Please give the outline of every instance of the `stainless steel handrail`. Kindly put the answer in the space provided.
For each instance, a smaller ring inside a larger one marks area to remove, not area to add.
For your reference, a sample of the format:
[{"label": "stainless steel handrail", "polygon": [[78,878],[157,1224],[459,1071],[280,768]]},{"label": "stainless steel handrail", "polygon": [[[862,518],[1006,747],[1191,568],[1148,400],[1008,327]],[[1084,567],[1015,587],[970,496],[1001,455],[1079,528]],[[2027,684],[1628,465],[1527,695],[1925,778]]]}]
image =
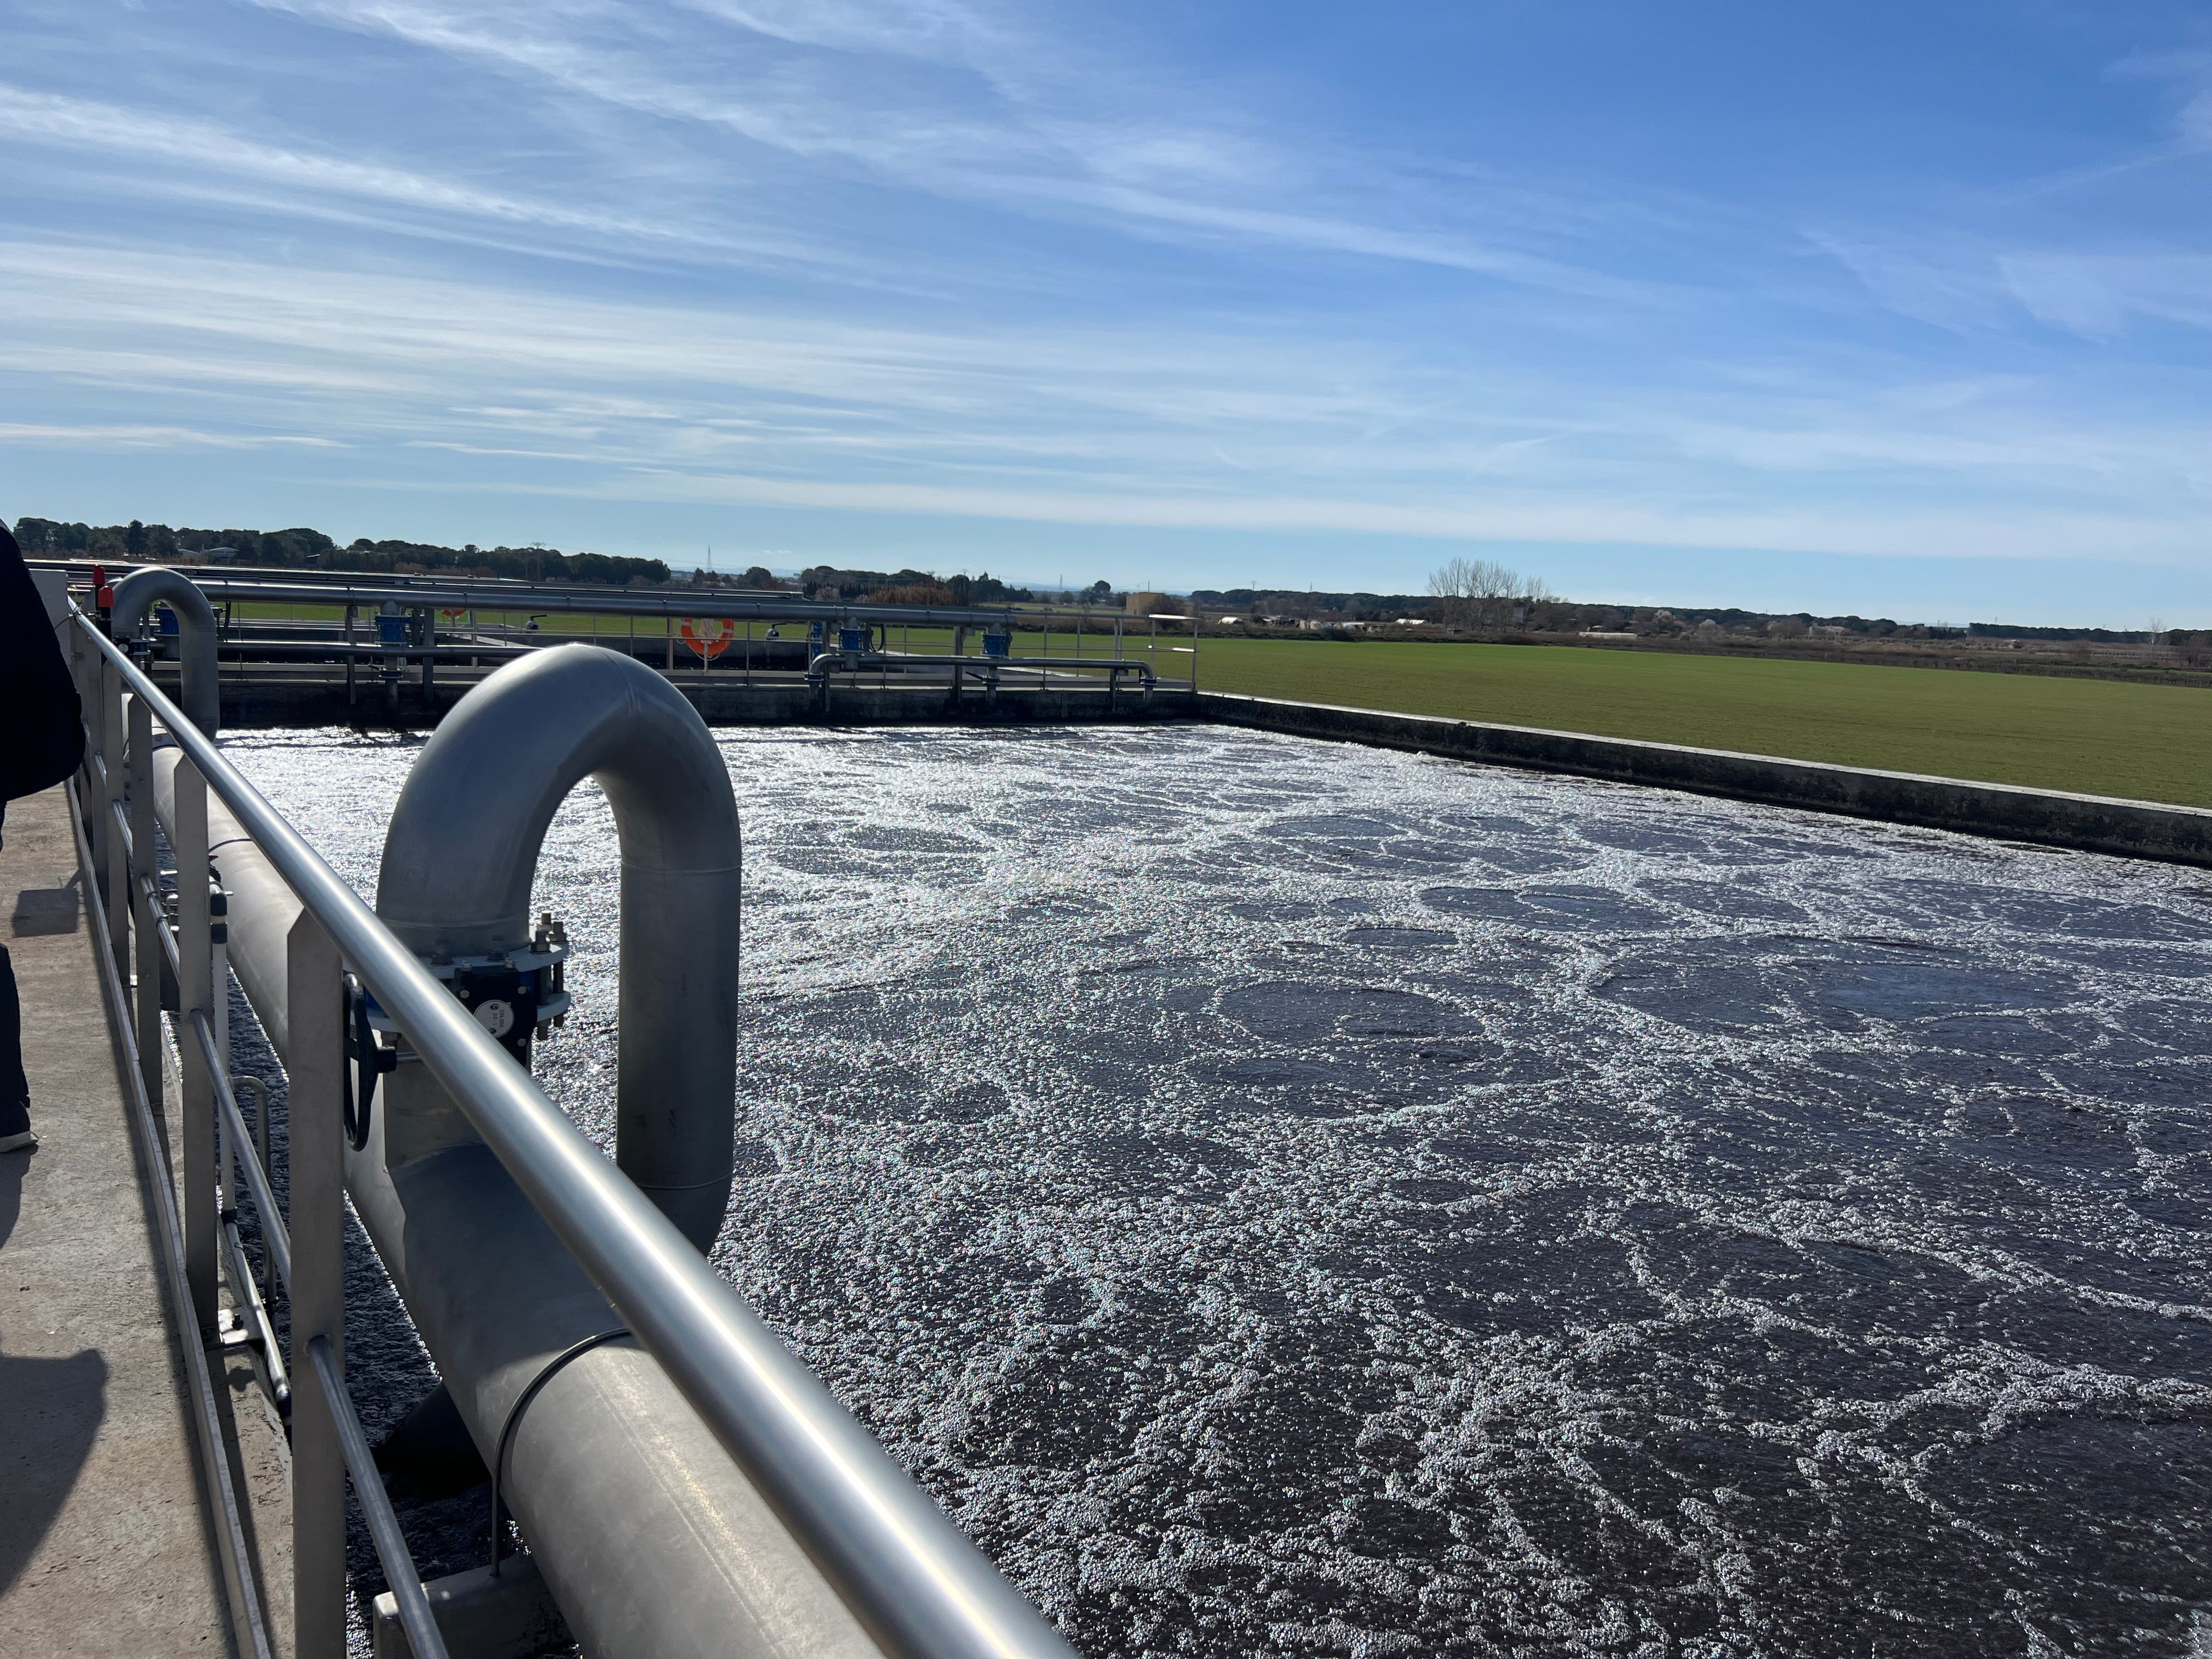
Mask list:
[{"label": "stainless steel handrail", "polygon": [[[273,1659],[274,1647],[261,1603],[260,1590],[228,1459],[207,1353],[194,1338],[193,1302],[184,1265],[185,1246],[176,1194],[167,1164],[167,1146],[155,1121],[143,1078],[134,1065],[120,1065],[127,1113],[146,1162],[146,1189],[153,1203],[155,1237],[191,1395],[191,1428],[200,1456],[235,1643],[242,1659]],[[93,872],[93,855],[76,781],[68,785],[71,824],[90,931],[95,941],[107,938],[107,913]],[[129,995],[113,957],[103,945],[94,951],[103,996],[127,1053],[137,1048]]]},{"label": "stainless steel handrail", "polygon": [[807,600],[793,594],[774,597],[704,591],[672,594],[643,592],[632,589],[492,589],[456,581],[428,587],[406,587],[374,580],[318,584],[246,580],[216,574],[189,577],[211,599],[371,606],[390,601],[404,607],[555,614],[581,613],[671,618],[706,617],[799,622],[848,617],[859,621],[920,625],[996,625],[1014,615],[1012,606],[886,605],[836,600]]},{"label": "stainless steel handrail", "polygon": [[772,1507],[871,1636],[898,1659],[1013,1659],[1016,1655],[1072,1659],[1073,1650],[779,1340],[665,1217],[583,1134],[277,811],[133,663],[79,612],[74,620],[132,694],[144,701],[392,1018],[532,1203]]},{"label": "stainless steel handrail", "polygon": [[827,649],[811,659],[806,672],[811,678],[828,673],[856,672],[920,667],[955,667],[978,672],[1012,668],[1050,671],[1070,681],[1088,678],[1097,672],[1110,677],[1121,673],[1134,673],[1150,683],[1155,674],[1149,664],[1133,659],[1058,657],[1004,657],[863,652],[850,653]]},{"label": "stainless steel handrail", "polygon": [[398,1607],[399,1620],[416,1659],[447,1659],[447,1652],[430,1609],[421,1577],[407,1545],[338,1367],[328,1336],[317,1334],[307,1344],[310,1359],[334,1419],[350,1480]]}]

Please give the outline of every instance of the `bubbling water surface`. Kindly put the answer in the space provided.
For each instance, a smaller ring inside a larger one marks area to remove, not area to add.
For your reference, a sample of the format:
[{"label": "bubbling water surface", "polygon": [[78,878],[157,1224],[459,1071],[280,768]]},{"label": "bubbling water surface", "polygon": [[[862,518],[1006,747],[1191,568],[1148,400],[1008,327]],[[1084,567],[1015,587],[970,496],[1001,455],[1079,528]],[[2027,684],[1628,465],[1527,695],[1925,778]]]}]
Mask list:
[{"label": "bubbling water surface", "polygon": [[[1123,730],[720,732],[748,840],[738,1183],[716,1263],[1006,1571],[1091,1654],[2178,1655],[2212,1651],[2211,1220],[2212,899],[2194,872],[1204,726]],[[586,785],[548,836],[535,902],[568,920],[576,1012],[538,1059],[547,1087],[603,1145],[612,1137],[617,857],[607,804]],[[366,894],[415,744],[329,732],[234,736],[228,752]]]}]

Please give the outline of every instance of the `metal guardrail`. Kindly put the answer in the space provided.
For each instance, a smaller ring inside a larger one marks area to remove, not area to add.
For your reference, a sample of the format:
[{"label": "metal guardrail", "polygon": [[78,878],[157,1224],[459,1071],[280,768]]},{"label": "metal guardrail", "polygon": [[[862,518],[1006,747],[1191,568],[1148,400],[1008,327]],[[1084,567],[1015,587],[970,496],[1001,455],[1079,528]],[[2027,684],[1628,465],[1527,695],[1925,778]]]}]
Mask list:
[{"label": "metal guardrail", "polygon": [[871,672],[886,676],[923,669],[947,669],[954,689],[959,688],[963,676],[969,674],[995,690],[1002,672],[1035,672],[1036,689],[1045,689],[1055,677],[1065,689],[1099,684],[1095,677],[1103,674],[1110,693],[1124,674],[1137,676],[1147,698],[1160,682],[1151,664],[1139,659],[964,656],[831,651],[815,655],[807,665],[807,681],[819,686],[832,674],[856,676]]},{"label": "metal guardrail", "polygon": [[[811,600],[789,592],[712,588],[671,592],[491,580],[258,569],[250,573],[216,567],[175,567],[211,600],[291,603],[372,608],[389,600],[405,609],[421,608],[681,617],[704,617],[790,621],[848,614],[857,621],[983,626],[1003,624],[1014,612],[1014,605],[872,605],[860,601]],[[138,570],[173,568],[109,562],[105,567],[117,584]],[[33,564],[76,574],[93,562],[35,560]]]},{"label": "metal guardrail", "polygon": [[446,1650],[392,1508],[386,1498],[374,1455],[352,1405],[328,1336],[317,1334],[307,1341],[308,1356],[337,1427],[345,1464],[368,1523],[374,1541],[398,1605],[401,1623],[416,1659],[445,1659]]},{"label": "metal guardrail", "polygon": [[[1048,657],[1054,629],[1074,635],[1079,659],[1085,635],[1112,646],[1112,661],[1141,659],[1157,669],[1159,653],[1195,657],[1203,617],[1163,612],[1136,615],[1079,604],[1026,602],[996,605],[939,606],[805,599],[787,592],[717,589],[672,592],[490,580],[277,570],[173,569],[149,564],[118,579],[118,588],[151,570],[174,582],[189,582],[204,598],[222,603],[304,604],[342,609],[349,617],[343,639],[327,649],[319,642],[271,641],[249,646],[224,629],[219,649],[234,661],[246,654],[375,661],[433,663],[552,642],[482,641],[480,649],[439,647],[434,618],[426,638],[404,646],[352,639],[350,618],[358,611],[389,604],[412,613],[581,614],[663,623],[668,671],[675,669],[678,621],[736,621],[756,622],[881,629],[944,629],[955,632],[955,655],[969,631],[1041,631]],[[1190,645],[1162,644],[1161,625],[1188,628]],[[77,566],[61,561],[58,567],[74,574]],[[1194,661],[1188,689],[1197,686]]]},{"label": "metal guardrail", "polygon": [[[872,1638],[896,1659],[1073,1659],[1062,1638],[793,1356],[677,1229],[597,1148],[220,751],[88,617],[75,613],[76,649],[97,669],[94,821],[102,822],[123,758],[124,692],[128,692],[132,788],[127,830],[138,847],[152,846],[151,722],[157,720],[179,745],[179,869],[206,858],[205,805],[199,805],[197,847],[185,803],[204,779],[301,902],[328,946],[293,935],[291,1005],[295,1049],[311,1042],[302,1026],[326,1024],[334,1078],[340,967],[362,980],[539,1213],[780,1517]],[[287,1279],[299,1285],[309,1264],[303,1254],[302,1160],[311,1139],[301,1103],[324,1100],[331,1086],[294,1071],[293,1196]],[[295,1295],[294,1340],[311,1345],[343,1316],[329,1310],[334,1281]],[[186,1182],[186,1261],[204,1261],[211,1300],[216,1219],[210,1209],[194,1232],[195,1195]],[[141,928],[138,1054],[147,1064],[146,1009],[159,1027],[158,986],[149,1001],[151,946]],[[206,1148],[187,1147],[186,1165],[212,1169],[216,1092],[201,1078]],[[334,1222],[317,1217],[316,1274],[333,1273]],[[234,1098],[221,1105],[231,1152],[252,1158]],[[185,1047],[189,1084],[213,1044],[210,1032]],[[336,1111],[311,1133],[336,1158]],[[117,841],[108,851],[118,894],[131,891]],[[185,1006],[206,1011],[207,987],[184,985]],[[307,1615],[325,1616],[300,1601],[301,1654],[310,1652]],[[383,1491],[373,1478],[356,1486],[365,1507]],[[193,908],[194,882],[179,885],[179,912]],[[413,1568],[386,1562],[395,1587]],[[191,1140],[193,1091],[187,1088],[186,1127]],[[196,923],[208,926],[203,890]]]},{"label": "metal guardrail", "polygon": [[[180,653],[199,654],[210,685],[195,694],[215,700],[216,661],[343,661],[347,703],[357,701],[360,665],[374,665],[387,712],[398,712],[402,665],[418,665],[427,702],[438,665],[513,659],[556,641],[532,635],[540,615],[589,615],[596,645],[602,619],[629,623],[629,633],[615,632],[618,650],[639,655],[638,622],[659,623],[662,671],[675,678],[679,625],[685,649],[705,669],[738,641],[732,634],[694,639],[688,623],[745,623],[745,646],[737,656],[746,684],[778,684],[781,671],[754,665],[754,623],[769,623],[769,645],[780,623],[807,625],[807,684],[823,686],[819,660],[833,631],[843,636],[833,653],[849,660],[854,634],[880,643],[875,668],[888,673],[893,654],[908,665],[930,660],[948,669],[956,697],[965,672],[981,672],[983,685],[998,691],[1000,669],[1053,660],[1053,628],[1073,643],[1063,659],[1089,668],[1139,660],[1148,670],[1143,690],[1198,690],[1197,646],[1202,617],[1036,604],[1016,606],[901,606],[797,598],[784,592],[639,592],[636,588],[538,588],[478,581],[421,581],[413,577],[336,580],[298,572],[299,580],[261,572],[252,577],[143,566],[115,584],[115,618],[128,634],[158,604],[168,604],[181,625]],[[334,639],[252,638],[215,619],[210,599],[218,602],[305,602],[343,611],[343,633]],[[469,623],[469,629],[501,635],[440,644],[437,616],[529,614],[529,631],[504,623]],[[405,639],[356,639],[353,624],[364,607],[410,614]],[[951,632],[951,653],[921,658],[910,647],[915,628]],[[1036,657],[1013,657],[1009,647],[1017,631],[1042,635]],[[1158,675],[1160,652],[1191,659],[1187,675]],[[1161,641],[1161,623],[1190,628],[1188,647]],[[1109,671],[1103,690],[1113,711],[1120,671]],[[972,633],[982,633],[983,657],[966,653]],[[216,705],[206,705],[206,729],[215,728]],[[1085,653],[1091,638],[1111,654]],[[900,651],[890,653],[893,629],[900,632]]]},{"label": "metal guardrail", "polygon": [[[191,1291],[188,1280],[184,1231],[165,1158],[166,1151],[140,1073],[123,1067],[126,1105],[133,1131],[146,1159],[167,1297],[177,1318],[192,1405],[189,1419],[211,1503],[216,1545],[239,1659],[274,1659],[274,1649],[253,1573],[252,1556],[216,1403],[215,1386],[205,1350],[193,1339]],[[88,913],[96,940],[108,934],[108,912],[94,872],[96,860],[86,831],[81,778],[72,781],[70,813]],[[112,1012],[116,1035],[135,1050],[137,1036],[127,989],[112,952],[96,950],[103,996]]]},{"label": "metal guardrail", "polygon": [[[91,913],[106,943],[100,961],[118,1027],[136,1057],[126,1080],[149,1161],[161,1243],[195,1402],[193,1425],[208,1477],[233,1632],[243,1659],[273,1659],[269,1624],[246,1537],[242,1504],[229,1471],[204,1341],[216,1325],[214,1259],[218,1233],[234,1294],[263,1356],[280,1410],[291,1405],[289,1370],[236,1231],[234,1179],[242,1166],[276,1279],[289,1289],[294,1278],[290,1231],[240,1115],[211,1017],[219,939],[205,876],[205,796],[195,774],[179,787],[194,803],[196,854],[179,846],[174,917],[158,880],[153,823],[152,723],[207,741],[79,612],[77,636],[97,645],[100,691],[88,701],[95,738],[73,793],[72,813]],[[447,1659],[416,1569],[368,1449],[327,1334],[307,1336],[327,1413],[388,1582],[401,1605],[414,1659]],[[173,1024],[184,1098],[179,1169],[169,1168],[152,1103],[166,1091],[161,1041],[162,966],[179,993]],[[294,1457],[294,1510],[342,1504],[343,1488],[315,1491],[310,1456]],[[85,821],[107,845],[104,882]],[[343,1605],[320,1623],[343,1640]],[[125,997],[124,980],[135,957],[136,1010]],[[130,747],[118,757],[112,737],[127,726]],[[313,1635],[302,1626],[301,1654],[315,1652]],[[330,1533],[343,1549],[343,1518]]]},{"label": "metal guardrail", "polygon": [[586,589],[483,587],[466,581],[402,586],[373,580],[307,584],[287,581],[253,581],[195,572],[190,579],[211,599],[374,607],[390,600],[404,609],[483,610],[497,612],[591,613],[667,618],[708,617],[790,622],[849,616],[857,623],[982,626],[1003,624],[1013,613],[1010,606],[872,605],[862,602],[805,600],[795,595],[734,594],[711,590],[658,594],[627,588]]}]

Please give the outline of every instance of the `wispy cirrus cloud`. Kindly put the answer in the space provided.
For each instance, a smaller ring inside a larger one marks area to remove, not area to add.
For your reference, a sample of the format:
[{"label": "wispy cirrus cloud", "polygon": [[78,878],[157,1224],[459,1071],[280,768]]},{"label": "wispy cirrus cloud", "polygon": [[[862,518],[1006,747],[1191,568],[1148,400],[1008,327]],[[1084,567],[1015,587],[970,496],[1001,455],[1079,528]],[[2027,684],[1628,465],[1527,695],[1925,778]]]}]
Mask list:
[{"label": "wispy cirrus cloud", "polygon": [[[394,445],[489,460],[557,463],[595,475],[532,487],[605,498],[1195,531],[1359,532],[1394,537],[1781,549],[1897,557],[1938,545],[1954,556],[2063,557],[2123,538],[2143,559],[2179,560],[2196,544],[2193,527],[2113,501],[2118,478],[2148,498],[2169,498],[2211,432],[2103,431],[2006,408],[2021,389],[2003,382],[1816,392],[1801,383],[1723,394],[1575,400],[1523,381],[1471,408],[1449,394],[1454,374],[1351,348],[1285,359],[1265,335],[1156,337],[1138,350],[1114,331],[793,326],[777,313],[635,305],[523,289],[159,254],[117,263],[77,246],[0,242],[0,313],[42,339],[29,362],[47,379],[111,387],[141,403],[247,412],[258,427],[81,428],[129,443],[271,443],[271,425],[356,449]],[[1910,511],[1861,497],[1870,476],[1978,500]]]},{"label": "wispy cirrus cloud", "polygon": [[[2203,330],[2212,238],[2159,203],[2200,165],[2196,70],[2107,54],[2144,119],[2020,161],[1962,118],[1913,130],[1913,161],[1954,143],[1955,179],[1823,143],[1817,106],[1750,117],[1710,94],[1741,136],[1699,148],[1701,108],[1645,109],[1693,64],[1609,81],[1572,4],[1522,15],[1220,18],[1043,9],[1020,0],[289,0],[131,14],[30,0],[0,91],[0,386],[18,421],[0,451],[35,489],[155,475],[259,495],[283,480],[394,512],[402,490],[477,501],[637,503],[624,534],[775,515],[781,546],[816,512],[909,538],[1046,525],[1202,550],[1245,536],[1291,559],[1303,538],[1352,546],[1413,583],[1437,539],[1573,550],[1646,547],[1637,591],[1705,549],[1832,555],[2190,562],[2212,500],[2205,374],[2183,341]],[[482,541],[516,531],[475,522],[419,530]],[[1533,31],[1565,56],[1514,63]]]},{"label": "wispy cirrus cloud", "polygon": [[[732,137],[810,163],[965,203],[1110,226],[1153,239],[1188,238],[1436,266],[1541,289],[1630,301],[1668,289],[1563,258],[1562,226],[1587,221],[1600,207],[1594,192],[1497,185],[1478,174],[1408,174],[1389,155],[1295,149],[1247,122],[1129,118],[1141,69],[1102,77],[1095,54],[1076,72],[1037,31],[995,27],[969,9],[841,6],[826,9],[700,3],[675,11],[607,3],[549,8],[396,0],[258,0],[261,4],[349,29],[386,35],[488,69],[546,92]],[[1353,201],[1398,207],[1391,220],[1342,210]]]},{"label": "wispy cirrus cloud", "polygon": [[2118,337],[2136,319],[2212,331],[2212,253],[2145,252],[2142,253],[2024,251],[2001,255],[1996,263],[2010,294],[2036,319],[2092,340]]},{"label": "wispy cirrus cloud", "polygon": [[0,82],[0,142],[88,152],[174,173],[173,177],[138,179],[138,189],[170,195],[218,195],[223,180],[251,181],[284,191],[294,211],[328,196],[378,204],[460,221],[579,233],[598,240],[649,244],[669,252],[727,258],[747,255],[805,264],[839,262],[823,247],[784,238],[744,240],[665,215],[625,214],[537,197],[500,192],[412,170],[248,138],[204,118],[131,109],[95,100],[33,91]]},{"label": "wispy cirrus cloud", "polygon": [[284,446],[339,447],[335,439],[303,434],[262,434],[203,430],[178,426],[137,424],[90,425],[60,423],[0,422],[0,440],[94,449],[204,447],[233,449]]},{"label": "wispy cirrus cloud", "polygon": [[2114,340],[2136,322],[2212,331],[2212,253],[2160,249],[2094,251],[2006,245],[1999,241],[1931,236],[1912,243],[1875,244],[1825,231],[1809,238],[1847,267],[1881,305],[1916,320],[1963,332],[1999,332],[2030,319],[2096,343]]}]

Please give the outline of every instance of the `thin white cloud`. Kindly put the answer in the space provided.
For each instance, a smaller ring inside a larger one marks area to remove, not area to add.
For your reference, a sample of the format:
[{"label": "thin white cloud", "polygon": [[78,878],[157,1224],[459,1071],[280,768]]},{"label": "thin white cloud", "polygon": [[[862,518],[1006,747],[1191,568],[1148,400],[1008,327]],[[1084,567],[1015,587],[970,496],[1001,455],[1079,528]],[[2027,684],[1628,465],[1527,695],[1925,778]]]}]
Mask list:
[{"label": "thin white cloud", "polygon": [[2003,255],[1998,265],[2014,295],[2037,319],[2094,340],[2108,340],[2120,334],[2136,319],[2175,324],[2198,329],[2212,329],[2212,255],[2022,252]]},{"label": "thin white cloud", "polygon": [[1925,246],[1905,246],[1831,229],[1810,228],[1804,233],[1806,240],[1844,266],[1878,304],[1899,314],[1940,327],[1963,331],[2001,328],[2011,310],[2002,280],[1988,254],[1962,257],[1947,249],[1942,256]]},{"label": "thin white cloud", "polygon": [[[696,41],[696,61],[669,50],[655,16],[624,4],[530,8],[420,3],[418,0],[258,0],[259,4],[351,29],[377,33],[655,119],[715,130],[795,157],[956,199],[1049,217],[1105,222],[1130,234],[1334,253],[1453,270],[1530,287],[1620,300],[1666,295],[1667,285],[1635,281],[1444,224],[1485,219],[1500,231],[1520,231],[1534,204],[1546,222],[1589,215],[1586,198],[1566,209],[1523,185],[1495,192],[1465,172],[1446,185],[1395,179],[1385,157],[1300,155],[1225,120],[1210,126],[1103,113],[1133,101],[1133,87],[1090,85],[1100,66],[1044,75],[1049,45],[981,23],[964,9],[841,7],[817,18],[783,7],[702,5],[690,9],[725,27]],[[894,75],[886,84],[854,64],[881,60],[972,70],[994,95],[980,106],[930,76]],[[1399,203],[1407,222],[1380,222],[1334,209],[1336,198]],[[1034,107],[1040,81],[1102,113]],[[811,49],[793,57],[773,49],[788,44]]]},{"label": "thin white cloud", "polygon": [[1139,529],[1339,533],[1448,541],[1817,553],[1898,558],[2081,559],[2087,549],[2124,547],[2138,562],[2195,565],[2202,556],[2202,533],[2192,527],[2122,514],[1960,512],[1926,514],[1703,513],[1628,503],[1530,502],[1480,496],[1443,506],[1406,507],[1368,499],[1283,495],[1216,499],[799,480],[731,473],[699,474],[642,470],[559,489],[559,492],[627,501],[754,505]]},{"label": "thin white cloud", "polygon": [[[1934,556],[2199,559],[2212,483],[2204,374],[2160,343],[2211,323],[2204,237],[2182,216],[2133,244],[1990,191],[1950,215],[1932,187],[1850,221],[1775,197],[1717,206],[1633,156],[1550,177],[1411,122],[1401,154],[1373,120],[1336,127],[1291,85],[1241,80],[1236,63],[1181,63],[1133,13],[1023,10],[993,0],[260,0],[261,9],[144,13],[124,33],[93,9],[49,13],[40,40],[82,30],[74,53],[16,52],[0,95],[15,231],[0,233],[0,368],[20,389],[11,449],[202,453],[249,499],[281,462],[222,463],[221,447],[342,445],[312,464],[343,487],[435,488],[1127,530]],[[2185,147],[2200,118],[2170,76],[2156,84]],[[210,103],[201,64],[219,58],[240,95]],[[170,40],[200,50],[190,72],[158,60]]]},{"label": "thin white cloud", "polygon": [[336,440],[323,436],[292,434],[255,434],[197,429],[180,426],[143,424],[76,424],[46,422],[0,422],[0,440],[43,446],[97,448],[155,448],[200,447],[240,449],[284,446],[332,448],[341,447]]},{"label": "thin white cloud", "polygon": [[[461,453],[483,463],[557,459],[574,475],[558,488],[623,499],[763,505],[1146,528],[1346,532],[1389,537],[1948,556],[2185,557],[2202,540],[2182,480],[2204,433],[2064,423],[2026,414],[2018,386],[1952,385],[1850,402],[1789,388],[1765,396],[1763,424],[1722,416],[1718,395],[1505,409],[1530,387],[1437,397],[1445,378],[1340,348],[1285,360],[1269,340],[979,328],[963,332],[863,328],[779,314],[620,303],[483,284],[158,255],[116,262],[64,245],[0,243],[0,333],[32,332],[40,373],[161,407],[210,397],[331,444]],[[1862,496],[1865,478],[1976,497],[1941,511],[1901,511]],[[110,425],[117,443],[159,444],[167,428]],[[222,429],[203,420],[174,427],[178,446]]]},{"label": "thin white cloud", "polygon": [[464,219],[580,232],[595,238],[648,243],[725,256],[741,252],[797,262],[823,261],[826,251],[783,238],[748,247],[733,237],[705,232],[696,223],[662,216],[628,216],[485,190],[416,172],[255,141],[202,119],[126,108],[88,100],[36,92],[0,82],[0,139],[103,154],[178,170],[187,177],[165,187],[175,193],[205,194],[210,173],[262,181],[306,197],[334,195],[381,203]]}]

